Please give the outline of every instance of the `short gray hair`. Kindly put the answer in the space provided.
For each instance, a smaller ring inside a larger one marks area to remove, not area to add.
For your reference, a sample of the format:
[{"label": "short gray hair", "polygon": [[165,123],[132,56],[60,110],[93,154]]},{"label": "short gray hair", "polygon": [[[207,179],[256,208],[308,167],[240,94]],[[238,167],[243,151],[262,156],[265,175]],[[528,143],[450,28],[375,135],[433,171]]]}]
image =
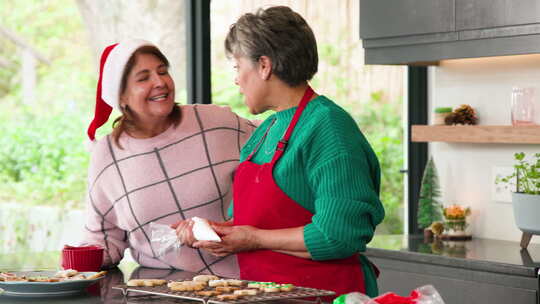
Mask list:
[{"label": "short gray hair", "polygon": [[230,28],[225,43],[226,56],[241,56],[249,58],[252,62],[257,62],[261,56],[268,56],[272,62],[272,73],[291,87],[297,86],[311,79],[318,70],[318,57],[316,40],[311,29],[302,16],[285,6],[275,6],[265,9],[259,9],[255,14],[251,13],[243,14]]}]

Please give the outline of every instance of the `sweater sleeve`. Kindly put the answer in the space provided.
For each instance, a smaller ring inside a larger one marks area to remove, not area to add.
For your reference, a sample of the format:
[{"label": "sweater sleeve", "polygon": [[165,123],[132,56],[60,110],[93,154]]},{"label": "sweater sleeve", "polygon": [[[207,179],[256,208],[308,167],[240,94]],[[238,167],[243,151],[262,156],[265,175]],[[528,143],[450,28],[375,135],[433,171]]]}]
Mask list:
[{"label": "sweater sleeve", "polygon": [[307,175],[315,196],[315,210],[312,222],[304,227],[304,240],[307,248],[314,260],[325,260],[349,257],[357,252],[365,251],[366,245],[371,239],[376,225],[381,222],[384,216],[384,210],[379,200],[377,191],[372,178],[367,156],[350,154],[342,154],[331,158],[316,167]]},{"label": "sweater sleeve", "polygon": [[104,256],[103,267],[107,268],[118,264],[123,257],[123,253],[128,246],[126,232],[106,220],[102,212],[100,212],[89,196],[87,206],[87,219],[85,229],[85,234],[83,244],[88,245],[98,245],[104,248]]},{"label": "sweater sleeve", "polygon": [[102,148],[101,151],[94,152],[89,166],[87,198],[86,203],[86,220],[85,231],[82,245],[98,245],[104,248],[104,257],[102,267],[108,268],[118,264],[123,257],[123,253],[128,246],[127,237],[127,232],[119,228],[115,223],[117,223],[116,214],[111,208],[112,204],[105,195],[106,191],[102,186],[109,183],[98,172],[98,168],[101,163],[100,159],[105,157],[105,152]]}]

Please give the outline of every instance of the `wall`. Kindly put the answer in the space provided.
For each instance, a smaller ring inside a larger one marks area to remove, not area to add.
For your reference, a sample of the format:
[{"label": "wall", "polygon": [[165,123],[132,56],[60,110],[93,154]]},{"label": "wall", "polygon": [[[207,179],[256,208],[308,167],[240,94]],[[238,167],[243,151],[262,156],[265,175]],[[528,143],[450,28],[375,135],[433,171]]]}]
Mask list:
[{"label": "wall", "polygon": [[[475,236],[483,238],[510,240],[515,241],[520,239],[521,233],[514,224],[513,211],[510,203],[494,202],[491,194],[493,182],[492,166],[513,166],[513,153],[522,151],[530,154],[540,152],[540,145],[467,144],[439,143],[429,143],[429,149],[438,169],[442,194],[442,201],[445,205],[453,203],[468,205],[472,208],[472,224],[470,228]],[[429,88],[430,114],[434,107],[443,106],[455,107],[464,104],[469,104],[477,110],[480,124],[491,125],[510,125],[510,94],[513,86],[536,87],[536,123],[540,123],[540,55],[528,55],[443,61],[439,66],[429,68]],[[540,243],[540,237],[533,238],[532,242]]]}]

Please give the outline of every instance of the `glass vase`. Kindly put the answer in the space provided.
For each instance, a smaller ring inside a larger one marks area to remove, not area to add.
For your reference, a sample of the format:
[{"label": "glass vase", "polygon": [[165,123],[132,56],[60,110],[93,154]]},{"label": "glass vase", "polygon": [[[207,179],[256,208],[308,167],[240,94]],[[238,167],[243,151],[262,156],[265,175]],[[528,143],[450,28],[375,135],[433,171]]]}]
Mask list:
[{"label": "glass vase", "polygon": [[462,236],[466,235],[466,231],[467,225],[466,219],[446,219],[445,224],[445,231],[447,235],[452,236]]},{"label": "glass vase", "polygon": [[535,88],[525,88],[515,87],[512,89],[511,100],[511,115],[512,125],[516,126],[529,125],[534,125],[534,118]]}]

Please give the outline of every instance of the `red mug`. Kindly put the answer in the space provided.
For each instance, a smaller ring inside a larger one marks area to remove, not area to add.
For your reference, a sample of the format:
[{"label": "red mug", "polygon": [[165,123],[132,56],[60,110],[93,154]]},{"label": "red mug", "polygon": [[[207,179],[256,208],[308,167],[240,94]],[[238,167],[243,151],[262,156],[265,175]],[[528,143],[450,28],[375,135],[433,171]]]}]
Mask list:
[{"label": "red mug", "polygon": [[101,267],[103,260],[103,248],[98,246],[86,246],[76,247],[65,245],[62,251],[62,267],[65,269],[72,269],[76,270],[80,272],[95,271],[99,271]]}]

